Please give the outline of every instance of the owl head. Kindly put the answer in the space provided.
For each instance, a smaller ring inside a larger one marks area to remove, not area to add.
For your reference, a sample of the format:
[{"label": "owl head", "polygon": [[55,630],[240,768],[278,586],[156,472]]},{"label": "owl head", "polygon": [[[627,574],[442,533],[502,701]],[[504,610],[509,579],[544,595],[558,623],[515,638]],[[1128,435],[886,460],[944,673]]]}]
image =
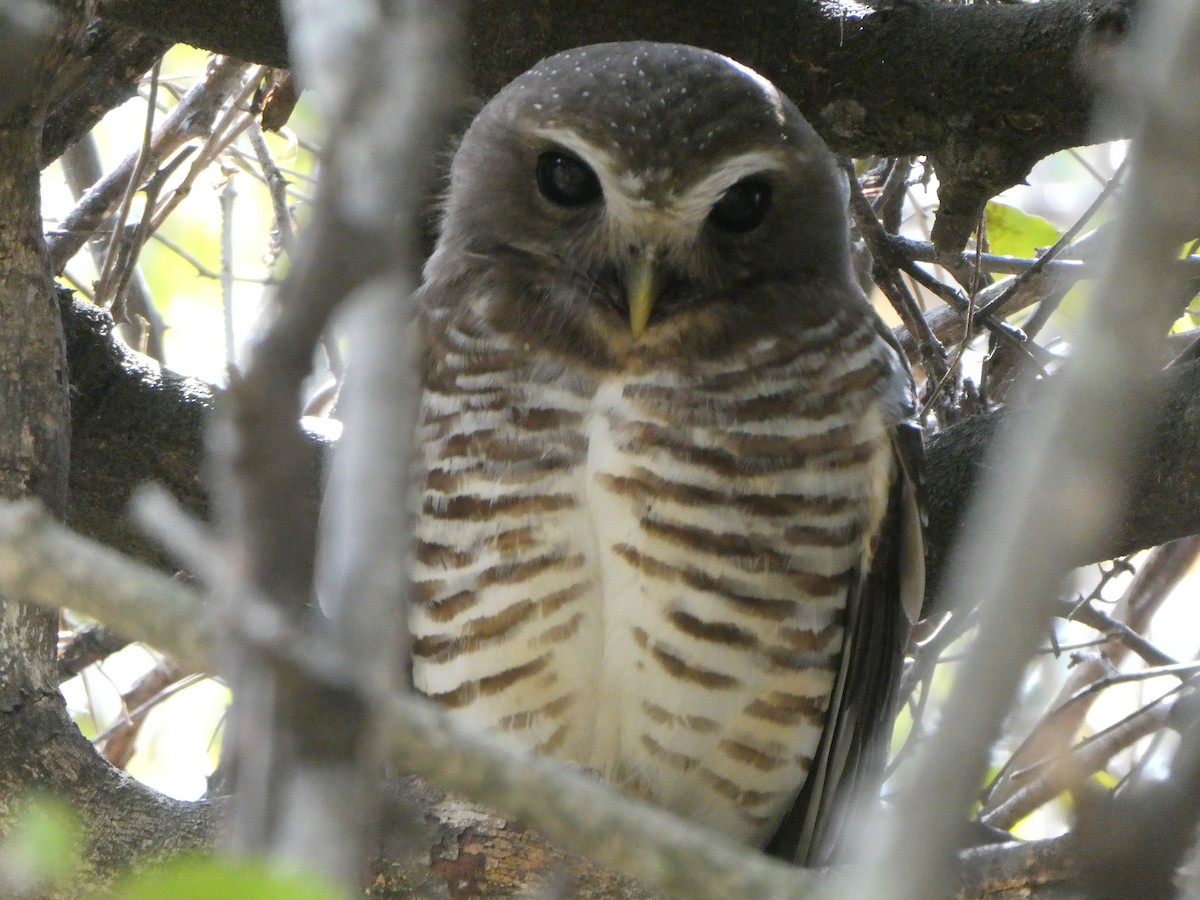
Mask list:
[{"label": "owl head", "polygon": [[848,303],[864,303],[850,275],[845,182],[827,148],[789,100],[761,75],[718,53],[682,45],[633,42],[592,45],[550,56],[509,84],[483,108],[469,128],[453,160],[440,240],[426,270],[427,288],[471,300],[470,312],[501,331],[527,331],[533,321],[562,352],[604,363],[665,353],[703,354],[731,342],[819,327]]}]

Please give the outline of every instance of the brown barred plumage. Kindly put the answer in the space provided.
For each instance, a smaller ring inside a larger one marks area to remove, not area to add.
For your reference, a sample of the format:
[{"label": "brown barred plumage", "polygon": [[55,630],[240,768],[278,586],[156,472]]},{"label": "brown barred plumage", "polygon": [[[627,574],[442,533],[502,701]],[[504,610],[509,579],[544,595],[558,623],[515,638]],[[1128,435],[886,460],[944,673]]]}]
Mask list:
[{"label": "brown barred plumage", "polygon": [[911,412],[911,386],[904,362],[849,274],[843,189],[827,152],[791,104],[760,77],[716,54],[691,48],[643,43],[586,47],[548,59],[510,85],[480,113],[455,157],[441,238],[419,295],[427,355],[421,430],[424,464],[415,556],[417,599],[410,615],[414,685],[468,721],[586,766],[631,791],[739,839],[809,863],[828,858],[851,787],[872,782],[886,746],[892,692],[912,612],[923,591],[913,454],[899,454],[897,436]]}]

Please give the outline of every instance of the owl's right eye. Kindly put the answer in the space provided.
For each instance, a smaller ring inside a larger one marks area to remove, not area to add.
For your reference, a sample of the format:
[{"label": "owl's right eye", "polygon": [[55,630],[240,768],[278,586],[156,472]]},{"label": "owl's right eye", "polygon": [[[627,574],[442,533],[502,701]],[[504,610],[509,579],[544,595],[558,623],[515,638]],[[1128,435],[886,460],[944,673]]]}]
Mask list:
[{"label": "owl's right eye", "polygon": [[585,163],[576,156],[558,150],[542,153],[537,160],[536,181],[541,194],[552,203],[565,207],[577,207],[590,203],[601,196],[601,186],[595,172]]}]

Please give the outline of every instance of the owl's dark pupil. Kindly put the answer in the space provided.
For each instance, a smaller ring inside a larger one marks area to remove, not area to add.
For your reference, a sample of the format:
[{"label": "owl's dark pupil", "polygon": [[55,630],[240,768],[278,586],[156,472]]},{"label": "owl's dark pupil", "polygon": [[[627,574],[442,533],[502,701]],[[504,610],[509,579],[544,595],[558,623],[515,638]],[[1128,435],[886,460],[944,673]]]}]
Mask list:
[{"label": "owl's dark pupil", "polygon": [[600,197],[601,187],[595,172],[579,158],[562,151],[546,151],[539,156],[536,169],[536,178],[538,187],[543,196],[554,204],[565,207],[575,207],[585,205]]},{"label": "owl's dark pupil", "polygon": [[763,222],[770,207],[771,199],[771,189],[769,184],[760,178],[751,177],[741,180],[730,187],[711,209],[709,219],[714,225],[729,232],[742,233],[751,231]]}]

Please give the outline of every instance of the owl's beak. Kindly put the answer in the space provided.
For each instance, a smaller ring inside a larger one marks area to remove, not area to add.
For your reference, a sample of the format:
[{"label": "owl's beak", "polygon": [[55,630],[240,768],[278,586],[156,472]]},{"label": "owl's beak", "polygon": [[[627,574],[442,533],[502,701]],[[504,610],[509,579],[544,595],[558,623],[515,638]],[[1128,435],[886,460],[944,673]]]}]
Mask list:
[{"label": "owl's beak", "polygon": [[640,339],[646,327],[659,291],[659,279],[656,248],[650,247],[631,260],[626,271],[625,282],[626,297],[629,311],[629,322],[632,335],[635,340]]}]

